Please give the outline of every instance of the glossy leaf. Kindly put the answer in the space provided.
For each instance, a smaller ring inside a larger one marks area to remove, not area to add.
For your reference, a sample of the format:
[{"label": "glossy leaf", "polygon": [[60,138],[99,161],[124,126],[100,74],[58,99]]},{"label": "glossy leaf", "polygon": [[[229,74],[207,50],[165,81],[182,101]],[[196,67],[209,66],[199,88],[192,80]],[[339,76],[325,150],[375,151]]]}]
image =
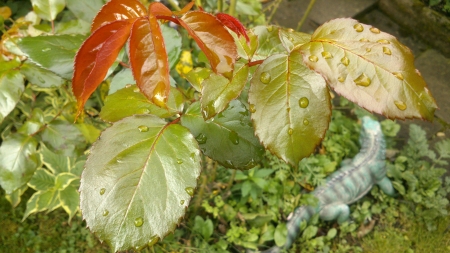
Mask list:
[{"label": "glossy leaf", "polygon": [[69,171],[70,164],[69,157],[57,154],[48,149],[45,145],[42,145],[40,150],[41,160],[45,167],[49,170],[55,175],[66,172],[70,172]]},{"label": "glossy leaf", "polygon": [[301,159],[310,155],[323,138],[330,122],[331,110],[329,91],[323,78],[303,64],[301,54],[297,51],[293,51],[290,55],[276,54],[266,59],[258,68],[254,74],[249,92],[249,99],[251,115],[255,128],[255,132],[264,146],[273,153],[287,162],[296,166]]},{"label": "glossy leaf", "polygon": [[66,121],[56,120],[47,125],[47,126],[41,133],[41,137],[43,142],[55,152],[66,156],[71,156],[78,155],[81,151],[85,144],[83,136],[76,126]]},{"label": "glossy leaf", "polygon": [[254,52],[253,60],[260,60],[265,59],[270,56],[277,53],[282,53],[287,52],[283,45],[279,36],[279,31],[280,27],[271,25],[269,26],[258,26],[252,29],[253,33],[257,36],[258,42],[258,47],[255,53]]},{"label": "glossy leaf", "polygon": [[20,68],[20,72],[26,77],[29,82],[42,88],[46,88],[57,87],[61,86],[64,82],[64,79],[52,72],[39,66],[31,61],[25,61]]},{"label": "glossy leaf", "polygon": [[136,83],[133,76],[132,72],[130,68],[124,68],[119,72],[115,74],[111,80],[109,89],[108,94],[108,96],[116,92],[121,89],[125,88],[127,84],[128,85],[131,85]]},{"label": "glossy leaf", "polygon": [[310,67],[324,76],[330,86],[338,93],[368,110],[377,113],[382,114],[389,118],[423,118],[432,121],[437,106],[424,80],[413,65],[414,59],[411,51],[393,36],[383,32],[376,28],[369,25],[362,24],[352,19],[337,19],[326,23],[317,29],[312,36],[311,42],[302,46],[301,51],[304,57],[304,62]]},{"label": "glossy leaf", "polygon": [[177,31],[177,30],[166,25],[162,25],[160,26],[164,40],[166,52],[168,56],[169,65],[169,69],[173,69],[173,68],[176,64],[177,63],[181,53],[182,43],[182,39],[180,35]]},{"label": "glossy leaf", "polygon": [[16,44],[20,47],[21,51],[27,55],[31,61],[55,73],[64,78],[68,79],[72,78],[73,70],[73,63],[76,52],[86,37],[83,35],[55,35],[51,36],[24,37]]},{"label": "glossy leaf", "polygon": [[194,39],[205,54],[209,61],[214,72],[218,74],[221,74],[228,78],[231,78],[236,56],[237,58],[237,48],[233,38],[219,20],[213,15],[200,11],[192,11],[187,13],[179,19],[180,25],[184,27],[188,32],[190,36]]},{"label": "glossy leaf", "polygon": [[168,58],[164,44],[163,36],[157,20],[155,16],[150,16],[147,18],[138,19],[133,25],[130,37],[129,56],[133,74],[137,84],[140,89],[147,98],[153,101],[157,105],[161,107],[165,107],[169,94],[170,89],[169,68]]},{"label": "glossy leaf", "polygon": [[78,114],[81,112],[85,103],[89,97],[95,90],[105,77],[109,68],[115,60],[121,48],[122,48],[129,36],[132,22],[128,20],[119,20],[103,26],[92,34],[83,44],[75,57],[74,72],[72,80],[72,90],[78,102]]},{"label": "glossy leaf", "polygon": [[278,31],[280,40],[282,43],[287,52],[290,52],[298,48],[304,44],[309,43],[311,38],[310,34],[303,33],[301,32],[297,32],[292,29],[281,29],[281,27]]},{"label": "glossy leaf", "polygon": [[105,104],[100,113],[100,117],[104,120],[110,122],[114,122],[129,116],[136,114],[152,114],[162,118],[167,118],[183,111],[184,97],[176,88],[171,88],[166,108],[162,108],[154,104],[143,95],[135,85],[132,85],[120,90],[105,98]]},{"label": "glossy leaf", "polygon": [[111,0],[102,7],[99,12],[95,17],[92,23],[91,31],[94,32],[103,25],[116,21],[120,20],[135,19],[141,17],[147,16],[147,11],[144,5],[138,0],[128,0],[125,2],[122,0]]},{"label": "glossy leaf", "polygon": [[94,18],[97,14],[103,5],[104,1],[102,0],[66,0],[66,3],[67,7],[77,18],[87,22],[92,22]]},{"label": "glossy leaf", "polygon": [[232,16],[224,13],[219,13],[215,15],[220,21],[221,23],[231,30],[237,34],[237,35],[242,36],[245,38],[247,43],[250,43],[250,40],[248,36],[245,28],[241,22],[239,20]]},{"label": "glossy leaf", "polygon": [[147,115],[136,115],[117,122],[111,127],[105,130],[92,149],[82,176],[80,189],[81,209],[88,227],[102,239],[108,242],[114,251],[123,251],[131,248],[136,249],[143,247],[156,238],[161,238],[174,229],[180,218],[184,216],[186,208],[192,196],[201,168],[201,160],[199,148],[194,138],[185,127],[175,124],[167,125],[165,121],[155,116]]},{"label": "glossy leaf", "polygon": [[205,119],[209,119],[213,117],[225,109],[231,101],[239,96],[242,90],[247,82],[248,70],[248,66],[244,64],[240,64],[236,64],[232,79],[230,80],[220,75],[212,73],[210,77],[204,80],[202,84],[203,85],[201,102],[202,106],[202,112]]},{"label": "glossy leaf", "polygon": [[8,70],[0,73],[0,124],[4,119],[16,106],[25,88],[24,85],[24,78],[22,74],[17,70]]},{"label": "glossy leaf", "polygon": [[33,175],[35,171],[40,165],[39,158],[36,152],[37,141],[31,136],[29,136],[14,134],[3,140],[0,149],[0,184],[7,194],[10,194],[17,189],[25,185]]},{"label": "glossy leaf", "polygon": [[209,77],[211,75],[212,71],[208,68],[202,68],[198,67],[198,68],[193,69],[187,73],[185,77],[192,86],[196,91],[201,92],[203,88],[203,81]]},{"label": "glossy leaf", "polygon": [[42,18],[46,20],[51,21],[55,20],[57,14],[61,12],[65,7],[65,0],[31,0],[34,12]]},{"label": "glossy leaf", "polygon": [[254,57],[253,56],[258,48],[258,37],[254,34],[252,30],[251,29],[248,33],[249,41],[248,43],[245,38],[241,36],[242,37],[236,37],[238,36],[234,35],[237,46],[237,50],[239,57],[250,60]]},{"label": "glossy leaf", "polygon": [[250,118],[249,112],[241,102],[237,100],[230,101],[228,108],[214,117],[212,120],[205,121],[201,114],[200,103],[196,102],[191,105],[181,119],[182,125],[188,127],[197,140],[204,154],[217,161],[227,168],[242,169],[249,169],[255,166],[264,153],[264,149],[254,135],[254,132]]}]

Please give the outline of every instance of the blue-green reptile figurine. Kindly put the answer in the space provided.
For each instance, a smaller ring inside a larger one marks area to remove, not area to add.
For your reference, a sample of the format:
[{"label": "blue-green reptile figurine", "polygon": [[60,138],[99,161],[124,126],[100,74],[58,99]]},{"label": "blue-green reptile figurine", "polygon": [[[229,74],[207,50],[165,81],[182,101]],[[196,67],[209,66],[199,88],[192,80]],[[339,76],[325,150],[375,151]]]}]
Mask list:
[{"label": "blue-green reptile figurine", "polygon": [[315,189],[312,193],[318,200],[317,206],[300,206],[296,208],[294,212],[289,215],[287,225],[288,234],[286,242],[283,247],[274,247],[262,252],[269,253],[281,252],[281,250],[290,248],[298,235],[302,221],[308,221],[314,214],[319,213],[319,217],[323,220],[328,221],[337,219],[338,223],[342,223],[348,219],[350,213],[348,205],[362,198],[376,183],[386,194],[394,196],[394,189],[390,180],[386,177],[385,158],[385,152],[386,146],[380,123],[366,116],[362,118],[362,127],[359,140],[361,147],[360,152],[349,162],[344,162],[342,167],[327,178],[326,184]]}]

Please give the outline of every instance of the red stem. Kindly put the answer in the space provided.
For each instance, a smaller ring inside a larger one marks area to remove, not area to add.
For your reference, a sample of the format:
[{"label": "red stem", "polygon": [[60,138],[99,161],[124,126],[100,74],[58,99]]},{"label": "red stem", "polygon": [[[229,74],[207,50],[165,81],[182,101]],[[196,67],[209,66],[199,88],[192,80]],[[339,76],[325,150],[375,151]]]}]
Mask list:
[{"label": "red stem", "polygon": [[256,60],[258,61],[254,61],[248,62],[248,66],[250,67],[258,65],[263,63],[264,60]]}]

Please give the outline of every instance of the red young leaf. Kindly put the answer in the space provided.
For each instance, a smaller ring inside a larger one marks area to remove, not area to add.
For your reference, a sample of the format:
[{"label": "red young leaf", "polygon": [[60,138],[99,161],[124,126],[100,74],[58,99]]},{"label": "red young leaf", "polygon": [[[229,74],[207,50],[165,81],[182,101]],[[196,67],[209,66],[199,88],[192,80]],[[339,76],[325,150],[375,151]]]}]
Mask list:
[{"label": "red young leaf", "polygon": [[121,0],[111,0],[104,5],[94,19],[91,28],[91,32],[95,31],[101,26],[108,23],[118,20],[132,19],[135,18],[146,16],[147,12],[145,6],[138,0],[129,0],[125,1]]},{"label": "red young leaf", "polygon": [[133,25],[130,37],[129,55],[132,71],[138,86],[143,93],[156,104],[161,107],[165,107],[165,103],[168,97],[170,89],[169,68],[168,57],[166,53],[165,46],[161,30],[155,16],[150,15],[148,19],[144,18],[138,19]]},{"label": "red young leaf", "polygon": [[220,22],[234,32],[239,35],[243,35],[248,43],[250,43],[250,40],[243,25],[239,20],[232,16],[224,13],[219,13],[215,15],[220,21]]},{"label": "red young leaf", "polygon": [[214,15],[199,11],[192,11],[185,14],[185,15],[178,19],[181,26],[183,26],[188,32],[190,36],[194,39],[205,54],[209,61],[214,72],[223,75],[228,78],[232,77],[235,60],[237,56],[237,48],[233,38],[220,21]]},{"label": "red young leaf", "polygon": [[151,15],[158,16],[172,16],[173,14],[171,10],[169,9],[163,4],[159,2],[154,2],[150,4],[148,13],[149,12]]},{"label": "red young leaf", "polygon": [[120,50],[123,46],[129,36],[133,20],[118,20],[103,26],[96,30],[83,44],[79,50],[75,58],[74,71],[72,82],[72,90],[78,102],[78,110],[77,115],[79,115],[82,110],[85,103],[89,97],[95,90],[105,77],[109,68],[115,60]]}]

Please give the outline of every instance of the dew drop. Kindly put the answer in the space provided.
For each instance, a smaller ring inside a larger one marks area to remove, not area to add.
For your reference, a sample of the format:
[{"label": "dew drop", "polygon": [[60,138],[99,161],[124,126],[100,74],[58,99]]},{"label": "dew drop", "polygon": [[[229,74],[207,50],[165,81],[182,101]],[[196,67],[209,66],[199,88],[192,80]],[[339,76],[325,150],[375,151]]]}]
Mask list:
[{"label": "dew drop", "polygon": [[421,78],[422,76],[419,70],[417,69],[415,69],[416,74],[418,74]]},{"label": "dew drop", "polygon": [[358,85],[366,87],[370,85],[371,83],[371,79],[368,77],[364,74],[364,73],[359,76],[359,77],[354,80],[354,82]]},{"label": "dew drop", "polygon": [[150,247],[157,243],[158,242],[160,238],[156,236],[152,236],[149,241],[147,245]]},{"label": "dew drop", "polygon": [[198,143],[201,144],[205,144],[207,140],[207,138],[203,133],[199,133],[201,134],[197,135],[197,137],[195,137]]},{"label": "dew drop", "polygon": [[342,82],[346,81],[345,80],[343,76],[339,76],[337,80],[342,83]]},{"label": "dew drop", "polygon": [[107,216],[109,213],[109,211],[108,210],[104,210],[102,214],[103,216]]},{"label": "dew drop", "polygon": [[133,89],[134,92],[140,92],[140,90],[137,86],[137,88]]},{"label": "dew drop", "polygon": [[365,29],[364,28],[362,25],[358,23],[359,24],[355,24],[353,27],[357,32],[361,32]]},{"label": "dew drop", "polygon": [[309,105],[309,101],[308,98],[304,97],[303,97],[299,99],[299,105],[301,108],[305,108]]},{"label": "dew drop", "polygon": [[407,109],[407,106],[404,102],[400,101],[394,101],[394,103],[399,110],[403,111]]},{"label": "dew drop", "polygon": [[177,164],[182,164],[184,162],[180,159],[177,159]]},{"label": "dew drop", "polygon": [[194,188],[190,187],[186,187],[188,188],[185,188],[186,193],[192,197],[194,194]]},{"label": "dew drop", "polygon": [[293,129],[291,128],[288,129],[288,134],[291,135],[293,134]]},{"label": "dew drop", "polygon": [[129,84],[125,85],[125,88],[129,88],[133,85],[132,84]]},{"label": "dew drop", "polygon": [[142,217],[139,217],[135,219],[134,224],[136,227],[141,227],[143,225],[144,221]]},{"label": "dew drop", "polygon": [[267,26],[267,30],[268,32],[272,32],[273,30],[273,26]]},{"label": "dew drop", "polygon": [[305,126],[309,125],[309,120],[308,119],[304,119],[303,122],[303,123]]},{"label": "dew drop", "polygon": [[186,200],[180,200],[180,205],[184,205],[185,201]]},{"label": "dew drop", "polygon": [[383,53],[387,55],[391,55],[392,54],[390,49],[386,47],[383,47]]},{"label": "dew drop", "polygon": [[348,66],[349,64],[349,60],[345,55],[342,59],[341,57],[341,60],[340,60],[343,65]]},{"label": "dew drop", "polygon": [[250,104],[249,106],[249,110],[251,113],[255,113],[256,111],[255,105],[254,104]]},{"label": "dew drop", "polygon": [[146,132],[150,129],[148,127],[144,125],[140,125],[139,127],[138,125],[138,130],[141,132]]},{"label": "dew drop", "polygon": [[271,77],[270,73],[266,72],[262,72],[260,76],[260,81],[265,84],[267,84],[271,81]]},{"label": "dew drop", "polygon": [[369,29],[372,33],[379,34],[380,32],[380,30],[378,28],[372,27]]},{"label": "dew drop", "polygon": [[225,163],[226,167],[229,168],[234,168],[234,165],[232,161],[230,160],[226,160]]},{"label": "dew drop", "polygon": [[400,80],[404,80],[404,78],[402,74],[403,73],[397,72],[393,72],[393,75]]},{"label": "dew drop", "polygon": [[317,62],[318,61],[318,57],[313,55],[312,55],[308,57],[309,61],[313,62]]},{"label": "dew drop", "polygon": [[38,81],[39,81],[44,84],[45,84],[45,80],[40,76],[38,76]]},{"label": "dew drop", "polygon": [[325,59],[329,59],[333,58],[332,54],[330,52],[324,51],[321,53],[323,58]]},{"label": "dew drop", "polygon": [[46,48],[42,49],[42,52],[46,52],[51,50],[51,48]]},{"label": "dew drop", "polygon": [[106,189],[105,188],[101,188],[100,191],[100,195],[103,195],[106,191]]},{"label": "dew drop", "polygon": [[371,48],[366,48],[366,50],[365,48],[366,52],[371,52]]},{"label": "dew drop", "polygon": [[231,131],[229,134],[228,138],[234,145],[238,145],[239,143],[239,138],[238,134],[234,131]]},{"label": "dew drop", "polygon": [[369,40],[365,38],[362,38],[358,41],[363,42],[369,42]]},{"label": "dew drop", "polygon": [[387,40],[385,39],[381,39],[377,41],[378,43],[385,44],[389,44],[391,43]]},{"label": "dew drop", "polygon": [[143,109],[139,109],[138,112],[140,114],[146,114],[150,113],[150,110],[146,108],[141,108]]}]

